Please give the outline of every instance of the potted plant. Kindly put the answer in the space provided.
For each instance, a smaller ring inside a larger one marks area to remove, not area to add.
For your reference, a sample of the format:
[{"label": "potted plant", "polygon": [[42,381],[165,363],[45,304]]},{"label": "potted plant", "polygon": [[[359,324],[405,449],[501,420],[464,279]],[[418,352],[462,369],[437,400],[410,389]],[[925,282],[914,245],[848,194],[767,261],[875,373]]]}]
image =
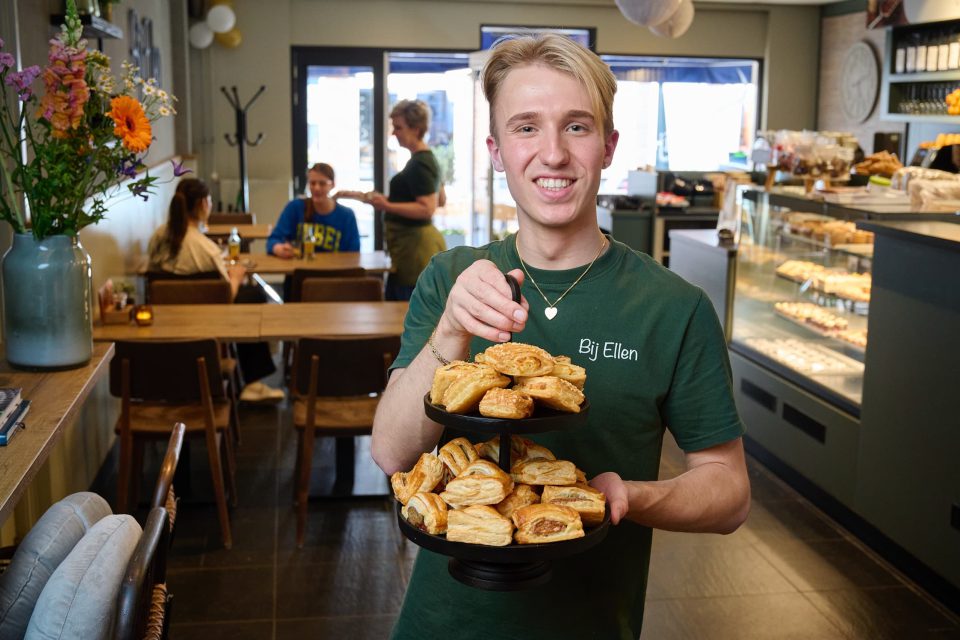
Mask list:
[{"label": "potted plant", "polygon": [[[14,57],[0,46],[0,218],[14,227],[14,241],[2,260],[4,340],[7,360],[13,365],[34,368],[74,367],[88,361],[92,352],[90,260],[78,241],[79,230],[106,217],[108,199],[117,193],[123,180],[131,193],[146,199],[157,178],[144,171],[143,159],[153,140],[151,122],[174,113],[174,97],[157,87],[155,81],[138,77],[136,68],[124,62],[120,82],[115,81],[108,58],[99,51],[87,51],[74,0],[68,0],[65,23],[50,44],[47,67],[33,66],[17,71]],[[36,95],[33,86],[42,76],[43,96]],[[175,164],[175,176],[184,172]]]}]

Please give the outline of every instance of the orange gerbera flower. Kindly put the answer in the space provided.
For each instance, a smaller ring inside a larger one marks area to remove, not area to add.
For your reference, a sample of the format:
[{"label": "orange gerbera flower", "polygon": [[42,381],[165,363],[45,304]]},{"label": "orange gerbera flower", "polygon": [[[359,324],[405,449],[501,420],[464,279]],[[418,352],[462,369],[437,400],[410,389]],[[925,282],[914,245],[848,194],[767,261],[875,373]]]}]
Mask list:
[{"label": "orange gerbera flower", "polygon": [[111,100],[111,110],[108,114],[115,123],[114,134],[120,138],[125,148],[134,153],[140,153],[146,151],[152,142],[152,132],[151,125],[139,101],[131,96],[119,96]]}]

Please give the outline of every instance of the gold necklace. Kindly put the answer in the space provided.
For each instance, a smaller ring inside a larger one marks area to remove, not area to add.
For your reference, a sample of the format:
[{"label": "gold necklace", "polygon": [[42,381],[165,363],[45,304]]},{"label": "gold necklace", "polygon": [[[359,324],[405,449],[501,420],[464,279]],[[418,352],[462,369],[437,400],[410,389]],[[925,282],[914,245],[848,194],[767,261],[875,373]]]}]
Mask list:
[{"label": "gold necklace", "polygon": [[518,258],[525,274],[544,300],[547,305],[544,310],[544,314],[548,320],[552,320],[557,314],[557,305],[582,279],[590,270],[605,248],[607,242],[605,237],[601,235],[602,239],[600,248],[594,258],[580,275],[552,304],[530,274],[520,254],[519,243],[515,242]]}]

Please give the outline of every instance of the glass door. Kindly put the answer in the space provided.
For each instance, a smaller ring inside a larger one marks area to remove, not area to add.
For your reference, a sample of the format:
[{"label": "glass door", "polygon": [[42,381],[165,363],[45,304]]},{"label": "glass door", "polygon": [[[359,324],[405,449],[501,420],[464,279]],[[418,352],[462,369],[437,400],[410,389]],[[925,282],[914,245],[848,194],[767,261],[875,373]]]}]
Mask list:
[{"label": "glass door", "polygon": [[[326,162],[335,169],[337,190],[383,191],[384,164],[378,141],[384,140],[385,104],[383,85],[384,55],[380,50],[353,48],[348,49],[306,48],[294,47],[292,52],[294,80],[293,113],[294,192],[299,195],[305,194],[307,168],[317,162]],[[342,204],[352,209],[356,215],[361,238],[361,252],[383,248],[380,215],[370,206],[355,200],[342,200]]]}]

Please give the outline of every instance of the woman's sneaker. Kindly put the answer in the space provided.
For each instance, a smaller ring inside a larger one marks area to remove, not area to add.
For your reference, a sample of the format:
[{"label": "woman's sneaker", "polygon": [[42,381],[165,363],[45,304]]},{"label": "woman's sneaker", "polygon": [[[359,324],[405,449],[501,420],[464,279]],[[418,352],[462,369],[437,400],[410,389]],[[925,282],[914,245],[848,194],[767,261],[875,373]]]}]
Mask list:
[{"label": "woman's sneaker", "polygon": [[283,390],[273,388],[263,383],[258,381],[249,384],[245,386],[240,395],[240,401],[245,402],[257,403],[274,402],[280,402],[285,398],[285,394]]}]

